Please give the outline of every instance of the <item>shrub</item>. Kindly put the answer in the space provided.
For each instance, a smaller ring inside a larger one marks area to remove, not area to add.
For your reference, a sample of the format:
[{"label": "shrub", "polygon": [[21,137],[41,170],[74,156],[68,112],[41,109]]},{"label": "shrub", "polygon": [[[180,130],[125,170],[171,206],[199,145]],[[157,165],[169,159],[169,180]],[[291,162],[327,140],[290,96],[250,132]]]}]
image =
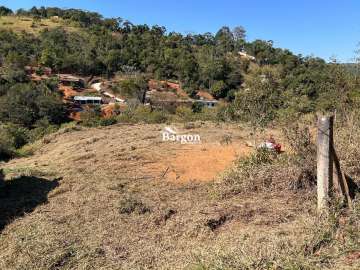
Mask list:
[{"label": "shrub", "polygon": [[100,125],[103,126],[108,126],[113,125],[117,123],[117,119],[114,117],[110,117],[108,118],[104,118],[100,120]]},{"label": "shrub", "polygon": [[96,109],[89,108],[81,112],[81,124],[87,127],[96,127],[100,125],[101,118],[100,117],[100,108],[94,108]]},{"label": "shrub", "polygon": [[220,190],[223,196],[245,192],[253,191],[284,190],[286,189],[295,191],[312,188],[316,183],[316,164],[315,160],[316,156],[315,147],[311,140],[310,133],[308,128],[302,128],[296,125],[294,127],[285,131],[287,141],[290,145],[291,151],[279,155],[272,151],[263,148],[257,149],[254,153],[247,157],[240,158],[232,169],[228,170],[223,176]]},{"label": "shrub", "polygon": [[10,124],[9,123],[6,127],[6,131],[7,131],[10,137],[12,137],[13,144],[14,148],[19,148],[23,146],[29,142],[30,138],[29,130],[25,128],[18,125]]},{"label": "shrub", "polygon": [[150,212],[150,210],[142,201],[135,197],[131,196],[128,196],[124,198],[119,202],[119,213],[122,214],[130,214],[135,213],[141,215],[139,214],[144,214],[148,212]]},{"label": "shrub", "polygon": [[194,103],[192,106],[192,110],[194,113],[198,113],[202,112],[202,111],[204,107],[204,105],[202,103],[198,102]]},{"label": "shrub", "polygon": [[235,194],[247,191],[254,191],[261,190],[266,188],[270,188],[273,182],[269,178],[273,172],[272,166],[276,158],[276,154],[272,151],[270,151],[264,148],[259,148],[252,154],[249,157],[241,158],[237,161],[235,167],[226,172],[223,177],[222,180],[225,189],[220,189],[224,193],[221,195],[228,195],[231,193]]},{"label": "shrub", "polygon": [[30,130],[21,126],[13,124],[9,124],[0,126],[0,159],[8,159],[17,156],[21,157],[26,156],[33,154],[36,145],[29,144],[30,142],[34,142],[40,139],[46,135],[54,132],[58,130],[58,126],[54,125],[51,125],[47,119],[42,119],[35,124],[35,128]]},{"label": "shrub", "polygon": [[315,161],[316,147],[312,140],[309,128],[307,127],[302,127],[298,124],[294,124],[291,126],[283,129],[283,132],[288,143],[295,156],[302,161],[310,159],[313,164]]},{"label": "shrub", "polygon": [[353,179],[358,181],[360,184],[360,168],[359,164],[360,156],[360,134],[358,131],[360,128],[360,111],[354,111],[350,112],[346,112],[342,115],[338,115],[335,123],[334,140],[336,150],[342,165],[345,173],[350,175]]},{"label": "shrub", "polygon": [[211,112],[215,114],[215,115],[214,119],[217,121],[230,121],[234,119],[236,119],[236,111],[234,107],[235,106],[228,106],[224,104],[219,104],[216,108],[216,109]]},{"label": "shrub", "polygon": [[6,125],[0,126],[0,160],[4,159],[8,159],[13,157],[17,155],[17,153],[16,149],[20,148],[27,144],[28,143],[30,139],[30,135],[29,130],[23,127],[13,124],[10,124]]},{"label": "shrub", "polygon": [[134,110],[133,117],[135,122],[147,122],[148,119],[150,114],[151,114],[151,109],[150,107],[142,106],[136,106],[138,107]]},{"label": "shrub", "polygon": [[135,122],[133,117],[131,116],[133,115],[128,112],[125,112],[121,114],[116,117],[117,121],[117,122],[122,123],[133,123]]},{"label": "shrub", "polygon": [[207,107],[203,108],[201,112],[197,114],[194,114],[194,118],[199,119],[197,120],[208,121],[217,121],[219,120],[218,115],[219,108],[205,108]]},{"label": "shrub", "polygon": [[30,130],[29,133],[30,137],[30,141],[33,142],[38,140],[42,138],[46,135],[56,132],[59,128],[57,125],[52,125],[47,118],[44,118],[39,120],[34,124],[35,128]]},{"label": "shrub", "polygon": [[165,112],[163,111],[154,111],[149,114],[147,119],[147,123],[157,123],[157,124],[166,122],[168,118]]},{"label": "shrub", "polygon": [[22,147],[18,149],[16,149],[15,154],[18,157],[27,157],[33,155],[36,149],[38,149],[41,144],[41,142],[36,142],[38,143],[27,144]]},{"label": "shrub", "polygon": [[226,94],[227,89],[227,85],[223,82],[225,81],[218,81],[214,83],[210,90],[212,95],[217,98],[224,97]]},{"label": "shrub", "polygon": [[135,109],[128,108],[125,112],[118,116],[117,115],[117,119],[119,122],[126,123],[138,123],[140,122],[152,124],[159,123],[163,123],[167,121],[168,120],[168,116],[167,115],[164,111],[160,110],[156,110],[152,111],[150,107],[144,106],[139,106]]},{"label": "shrub", "polygon": [[6,159],[11,158],[14,154],[15,149],[14,144],[14,138],[7,132],[5,128],[0,126],[0,139],[1,137],[0,144],[0,161]]},{"label": "shrub", "polygon": [[193,115],[194,115],[191,109],[187,107],[183,106],[181,106],[176,109],[176,113],[175,113],[177,117],[180,121],[189,122],[193,120]]}]

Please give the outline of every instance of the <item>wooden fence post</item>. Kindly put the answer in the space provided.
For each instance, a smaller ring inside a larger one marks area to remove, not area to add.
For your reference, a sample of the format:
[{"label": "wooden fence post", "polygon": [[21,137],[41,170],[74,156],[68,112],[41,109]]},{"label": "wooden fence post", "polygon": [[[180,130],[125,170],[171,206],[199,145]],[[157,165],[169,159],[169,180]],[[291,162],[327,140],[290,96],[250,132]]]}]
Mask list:
[{"label": "wooden fence post", "polygon": [[332,153],[333,137],[333,126],[334,116],[321,116],[318,120],[317,148],[317,187],[318,209],[320,211],[327,210],[329,205],[329,194],[333,180],[333,157]]}]

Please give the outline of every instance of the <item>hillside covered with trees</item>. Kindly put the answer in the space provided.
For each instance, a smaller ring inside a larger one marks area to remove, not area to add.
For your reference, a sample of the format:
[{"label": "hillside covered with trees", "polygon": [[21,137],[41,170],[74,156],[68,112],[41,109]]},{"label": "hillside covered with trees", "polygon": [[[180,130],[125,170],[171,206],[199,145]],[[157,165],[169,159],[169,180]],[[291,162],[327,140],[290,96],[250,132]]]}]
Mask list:
[{"label": "hillside covered with trees", "polygon": [[[224,100],[228,104],[219,111],[219,119],[253,121],[263,124],[276,120],[291,120],[305,114],[320,111],[330,111],[347,109],[358,106],[360,101],[359,82],[358,76],[347,68],[335,62],[327,63],[320,58],[297,55],[286,49],[275,48],[272,41],[257,40],[249,42],[246,38],[246,30],[240,26],[233,29],[224,26],[216,33],[192,34],[184,35],[180,33],[166,31],[162,26],[135,25],[121,18],[104,18],[97,13],[73,9],[47,8],[42,7],[13,11],[5,7],[0,7],[0,16],[20,20],[32,20],[31,28],[41,28],[38,34],[30,34],[25,31],[15,31],[12,24],[3,23],[0,30],[0,121],[7,126],[12,125],[31,130],[39,126],[58,125],[66,121],[66,109],[57,90],[57,81],[36,83],[29,80],[24,70],[25,66],[49,67],[55,72],[71,73],[86,76],[100,75],[111,79],[114,75],[137,74],[147,79],[171,80],[178,81],[191,97],[200,89],[210,92],[215,98]],[[43,20],[58,22],[58,27],[47,28]],[[240,51],[255,57],[255,61],[239,55]],[[68,31],[69,26],[78,30]]]}]

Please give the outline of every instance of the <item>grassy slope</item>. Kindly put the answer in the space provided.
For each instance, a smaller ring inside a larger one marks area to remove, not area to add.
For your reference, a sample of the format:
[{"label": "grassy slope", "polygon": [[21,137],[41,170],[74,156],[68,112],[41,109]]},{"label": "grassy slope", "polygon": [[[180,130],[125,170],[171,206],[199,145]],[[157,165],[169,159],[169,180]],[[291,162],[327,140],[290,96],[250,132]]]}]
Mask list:
[{"label": "grassy slope", "polygon": [[[162,142],[159,133],[163,125],[144,125],[126,126],[118,125],[99,129],[66,130],[46,138],[32,157],[14,160],[3,166],[6,175],[5,190],[0,195],[1,219],[8,218],[0,237],[0,269],[210,269],[281,269],[276,266],[283,266],[287,269],[358,269],[359,263],[356,256],[356,243],[344,253],[326,250],[325,255],[321,250],[330,245],[335,247],[339,244],[329,239],[329,235],[320,228],[314,209],[314,192],[291,192],[277,191],[242,194],[234,197],[220,198],[210,183],[187,183],[179,185],[165,181],[163,172],[154,170],[156,164],[173,158],[179,146]],[[232,134],[233,138],[247,138],[249,134],[235,125],[224,124],[220,127],[207,124],[190,131],[202,135],[204,142],[218,143],[225,134]],[[18,211],[7,213],[13,204]],[[29,205],[29,209],[22,208]]]},{"label": "grassy slope", "polygon": [[43,19],[35,24],[35,27],[32,27],[33,19],[28,17],[6,16],[0,16],[0,29],[9,29],[15,32],[20,32],[25,31],[29,33],[37,34],[41,31],[47,28],[50,29],[58,27],[64,27],[68,31],[77,31],[78,28],[71,26],[61,19],[55,20],[47,19]]}]

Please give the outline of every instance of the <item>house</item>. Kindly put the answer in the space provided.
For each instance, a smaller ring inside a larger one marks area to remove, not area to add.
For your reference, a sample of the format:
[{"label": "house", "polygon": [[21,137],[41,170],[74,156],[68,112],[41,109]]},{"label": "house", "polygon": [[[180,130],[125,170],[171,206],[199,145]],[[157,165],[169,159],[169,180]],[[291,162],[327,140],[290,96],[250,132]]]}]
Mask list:
[{"label": "house", "polygon": [[85,81],[81,78],[68,74],[59,74],[58,77],[60,83],[65,86],[71,86],[74,88],[84,88],[85,86]]},{"label": "house", "polygon": [[164,109],[170,111],[174,111],[178,107],[183,106],[187,107],[192,108],[194,104],[200,104],[205,107],[213,108],[219,103],[209,92],[202,90],[198,91],[195,96],[194,99],[189,97],[189,95],[181,88],[179,84],[163,81],[149,80],[149,88],[150,90],[146,92],[145,99],[144,103],[150,105],[151,107]]},{"label": "house", "polygon": [[193,103],[193,100],[188,97],[180,97],[175,93],[171,91],[160,91],[153,89],[151,90],[146,92],[144,103],[149,105],[154,108],[164,109],[171,112],[175,111],[177,107],[184,106],[192,108],[191,107]]},{"label": "house", "polygon": [[101,97],[87,96],[76,96],[74,97],[74,101],[76,104],[83,105],[101,105],[102,103],[102,99]]},{"label": "house", "polygon": [[196,99],[205,100],[215,100],[215,99],[209,92],[202,90],[200,90],[196,93],[195,97]]},{"label": "house", "polygon": [[240,56],[241,57],[252,61],[256,61],[256,58],[255,57],[248,54],[244,51],[239,51],[238,53]]},{"label": "house", "polygon": [[206,107],[210,108],[214,108],[218,103],[220,101],[214,100],[196,100],[195,103],[199,103]]},{"label": "house", "polygon": [[197,92],[195,96],[196,98],[195,103],[199,103],[206,107],[211,108],[215,107],[218,103],[218,102],[210,93],[201,90]]}]

